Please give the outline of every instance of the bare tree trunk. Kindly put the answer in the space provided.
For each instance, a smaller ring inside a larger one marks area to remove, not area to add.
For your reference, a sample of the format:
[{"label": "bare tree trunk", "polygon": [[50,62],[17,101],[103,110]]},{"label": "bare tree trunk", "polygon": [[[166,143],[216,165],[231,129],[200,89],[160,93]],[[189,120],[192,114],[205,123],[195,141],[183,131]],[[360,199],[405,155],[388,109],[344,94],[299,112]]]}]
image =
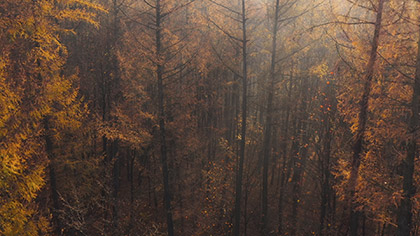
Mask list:
[{"label": "bare tree trunk", "polygon": [[[112,80],[112,84],[108,84],[109,88],[108,93],[108,115],[110,115],[111,109],[111,96],[113,95],[111,89],[118,83],[119,77],[119,68],[116,53],[116,47],[118,39],[119,31],[119,20],[118,18],[119,8],[117,0],[112,0],[112,12],[113,16],[112,23],[111,47],[110,49],[111,53],[110,56],[112,71],[112,75],[109,76]],[[112,217],[113,223],[114,234],[119,234],[119,198],[118,194],[120,189],[120,174],[121,162],[120,157],[117,152],[118,152],[119,141],[114,139],[111,143],[110,160],[114,159],[113,174],[113,213]],[[112,99],[118,101],[118,96],[113,96]]]},{"label": "bare tree trunk", "polygon": [[281,168],[279,181],[279,185],[278,218],[278,229],[277,231],[278,235],[282,235],[283,227],[283,212],[284,208],[283,206],[284,194],[287,180],[289,177],[289,170],[290,170],[289,166],[291,162],[290,159],[288,162],[288,151],[287,153],[289,134],[289,124],[291,109],[292,109],[291,104],[291,100],[293,85],[293,77],[291,74],[289,81],[289,87],[287,101],[285,119],[283,126],[284,127],[283,131],[284,137],[281,144],[281,148],[283,151],[282,156],[283,154],[283,162]]},{"label": "bare tree trunk", "polygon": [[161,61],[162,57],[162,53],[161,36],[162,38],[161,25],[162,16],[161,9],[161,4],[160,0],[157,0],[155,8],[156,33],[155,38],[157,63],[156,71],[158,90],[158,115],[160,136],[161,156],[161,161],[163,178],[164,190],[164,200],[165,210],[167,221],[167,226],[168,236],[174,236],[174,229],[172,216],[171,197],[169,182],[168,158],[166,138],[165,120],[164,97],[163,72],[164,68]]},{"label": "bare tree trunk", "polygon": [[267,102],[266,118],[264,130],[263,153],[263,161],[262,196],[261,235],[268,235],[268,183],[268,173],[269,163],[271,151],[272,127],[273,101],[275,82],[276,55],[277,45],[278,16],[279,12],[279,0],[276,0],[274,21],[273,23],[271,56],[270,77]]},{"label": "bare tree trunk", "polygon": [[112,207],[113,215],[112,213],[113,226],[114,234],[118,234],[119,232],[119,197],[118,195],[120,187],[120,168],[121,162],[120,158],[118,154],[118,140],[113,140],[111,143],[111,154],[112,158],[115,158],[113,165],[113,169],[112,174],[113,178],[112,191],[113,206]]},{"label": "bare tree trunk", "polygon": [[242,106],[241,137],[239,155],[239,164],[237,173],[236,177],[235,196],[234,221],[234,236],[239,236],[240,232],[241,201],[243,172],[244,167],[246,136],[247,109],[247,46],[247,39],[246,20],[247,22],[246,13],[246,1],[242,0],[242,63],[243,70],[242,77]]},{"label": "bare tree trunk", "polygon": [[321,174],[321,195],[320,218],[320,222],[319,235],[322,236],[324,233],[325,221],[328,220],[328,216],[331,212],[331,203],[333,192],[331,181],[332,177],[331,170],[331,145],[333,138],[333,120],[335,115],[336,109],[336,103],[334,90],[330,81],[329,80],[325,92],[325,96],[322,100],[324,101],[323,105],[324,109],[322,116],[323,124],[323,146],[321,151],[320,164],[322,173]]},{"label": "bare tree trunk", "polygon": [[309,92],[308,82],[308,78],[303,78],[301,85],[301,96],[302,98],[298,116],[297,126],[296,133],[300,136],[295,138],[293,142],[294,149],[293,156],[294,160],[292,182],[293,186],[292,195],[292,213],[290,221],[290,235],[295,236],[297,232],[297,227],[299,211],[301,191],[304,173],[308,151],[309,138],[307,133],[309,128],[305,117],[307,117],[307,105],[309,101],[308,91]]},{"label": "bare tree trunk", "polygon": [[44,122],[45,135],[44,137],[46,146],[45,150],[47,154],[49,159],[49,163],[48,167],[49,171],[49,178],[51,195],[52,203],[52,209],[51,209],[53,228],[54,226],[54,231],[56,235],[61,235],[61,231],[62,227],[60,220],[59,208],[60,206],[59,196],[57,186],[57,181],[55,167],[55,163],[53,153],[53,144],[51,135],[51,131],[49,123],[49,117],[45,117]]},{"label": "bare tree trunk", "polygon": [[[130,209],[129,220],[129,224],[127,228],[127,235],[131,235],[132,230],[134,225],[134,208],[135,210],[134,201],[134,196],[135,192],[134,185],[134,171],[135,159],[137,155],[137,151],[133,149],[130,156],[128,156],[129,159],[127,164],[128,166],[128,179],[130,186]],[[139,185],[141,185],[141,179],[139,179]],[[140,172],[139,175],[141,175]]]},{"label": "bare tree trunk", "polygon": [[359,104],[360,110],[358,117],[358,127],[356,132],[356,136],[353,147],[353,153],[350,176],[348,183],[348,199],[350,207],[349,228],[351,236],[358,236],[358,231],[360,212],[356,210],[356,206],[354,202],[354,198],[356,190],[358,175],[359,177],[359,169],[361,162],[361,157],[363,150],[363,143],[368,117],[368,104],[374,72],[374,66],[376,61],[380,35],[380,31],[382,26],[382,18],[383,8],[385,0],[379,0],[379,4],[377,10],[375,26],[370,55],[366,70],[366,75],[364,79],[364,89],[362,97]]}]

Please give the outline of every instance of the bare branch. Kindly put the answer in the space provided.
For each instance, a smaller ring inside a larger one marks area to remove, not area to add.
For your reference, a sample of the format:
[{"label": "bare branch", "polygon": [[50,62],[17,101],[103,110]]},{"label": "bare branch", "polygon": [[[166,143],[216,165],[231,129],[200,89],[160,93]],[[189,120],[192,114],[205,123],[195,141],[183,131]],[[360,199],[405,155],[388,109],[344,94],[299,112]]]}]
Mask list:
[{"label": "bare branch", "polygon": [[175,7],[169,10],[168,12],[162,13],[161,17],[164,18],[177,11],[193,3],[196,0],[192,0],[188,2]]},{"label": "bare branch", "polygon": [[243,40],[238,38],[234,36],[230,33],[225,30],[209,18],[207,20],[213,24],[215,26],[227,36],[232,39],[237,41],[242,42]]},{"label": "bare branch", "polygon": [[223,59],[219,53],[218,53],[213,44],[211,44],[212,50],[213,50],[215,54],[222,63],[223,65],[224,66],[234,74],[239,77],[242,78],[242,76],[229,66],[228,65],[224,60],[223,62]]},{"label": "bare branch", "polygon": [[156,6],[154,6],[147,1],[148,0],[143,0],[144,3],[147,3],[145,4],[154,9],[156,9]]},{"label": "bare branch", "polygon": [[238,15],[242,15],[243,14],[230,8],[222,4],[218,3],[217,2],[213,0],[209,0],[209,2],[210,2],[229,11]]},{"label": "bare branch", "polygon": [[392,63],[388,60],[382,55],[380,54],[382,53],[378,52],[376,53],[389,65],[396,71],[403,76],[411,80],[414,80],[414,78],[408,75],[400,70]]}]

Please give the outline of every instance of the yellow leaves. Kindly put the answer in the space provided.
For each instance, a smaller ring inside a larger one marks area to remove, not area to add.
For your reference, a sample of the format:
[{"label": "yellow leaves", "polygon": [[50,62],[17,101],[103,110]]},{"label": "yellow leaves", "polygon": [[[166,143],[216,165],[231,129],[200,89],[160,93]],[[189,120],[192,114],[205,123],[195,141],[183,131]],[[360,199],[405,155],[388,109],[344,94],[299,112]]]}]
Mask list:
[{"label": "yellow leaves", "polygon": [[95,27],[99,27],[99,25],[97,21],[95,20],[94,19],[96,15],[95,13],[90,12],[80,9],[78,9],[72,10],[67,9],[65,10],[60,11],[56,17],[60,20],[64,20],[77,21],[82,20],[95,26]]},{"label": "yellow leaves", "polygon": [[4,4],[12,6],[5,14],[9,15],[0,18],[0,30],[6,33],[0,45],[2,51],[0,57],[0,140],[0,197],[0,235],[31,235],[44,234],[48,228],[48,222],[43,218],[36,215],[36,205],[34,201],[40,190],[45,184],[45,169],[48,160],[45,154],[43,131],[43,121],[47,116],[52,117],[50,131],[55,142],[58,138],[57,133],[75,132],[80,125],[85,112],[78,99],[77,90],[73,84],[77,80],[76,76],[62,77],[62,67],[65,61],[66,49],[60,42],[59,35],[62,31],[59,21],[83,21],[93,24],[98,24],[94,19],[95,15],[91,10],[98,11],[102,9],[97,5],[84,0],[34,1],[22,1],[18,4],[12,4],[13,0],[6,0]]},{"label": "yellow leaves", "polygon": [[351,45],[355,48],[360,48],[361,46],[360,42],[356,40],[355,40],[351,42]]},{"label": "yellow leaves", "polygon": [[5,82],[4,78],[2,77],[1,70],[1,66],[0,68],[0,138],[6,135],[8,127],[7,128],[7,123],[9,119],[13,116],[13,114],[17,108],[18,104],[18,98],[8,86]]},{"label": "yellow leaves", "polygon": [[317,65],[315,66],[310,69],[310,73],[317,76],[321,78],[326,76],[327,75],[328,75],[329,70],[328,66],[324,63],[321,63],[323,64]]},{"label": "yellow leaves", "polygon": [[95,19],[97,12],[106,12],[106,10],[101,6],[92,2],[84,0],[59,0],[57,5],[55,7],[47,3],[43,4],[43,11],[49,14],[54,16],[57,20],[76,21],[84,21],[98,27],[98,23]]},{"label": "yellow leaves", "polygon": [[227,83],[226,81],[226,86],[230,87],[231,86],[240,84],[236,81],[228,81]]},{"label": "yellow leaves", "polygon": [[85,6],[83,7],[88,8],[92,10],[106,12],[106,10],[100,5],[96,4],[91,1],[83,0],[64,0],[62,1],[70,2],[74,4],[79,4],[81,6]]},{"label": "yellow leaves", "polygon": [[[33,205],[32,201],[36,198],[38,192],[44,185],[44,163],[39,160],[35,161],[30,159],[40,151],[36,149],[37,145],[35,140],[27,136],[31,130],[21,129],[23,130],[16,130],[17,134],[13,136],[9,135],[2,141],[4,141],[0,147],[0,194],[5,197],[1,199],[0,210],[0,225],[2,225],[2,230],[0,234],[5,235],[20,235],[24,232],[28,232],[29,236],[32,232],[26,228],[29,225],[35,225],[39,223],[43,225],[42,229],[45,230],[46,223],[42,220],[42,222],[36,220],[26,221],[36,212],[31,209]],[[7,222],[2,222],[3,218]],[[23,226],[25,226],[25,231],[23,231]]]},{"label": "yellow leaves", "polygon": [[145,143],[151,141],[151,136],[144,127],[138,126],[135,122],[139,120],[134,121],[120,111],[115,112],[115,116],[118,116],[118,120],[111,122],[107,122],[98,127],[99,134],[105,136],[111,140],[118,140],[136,148],[142,147]]}]

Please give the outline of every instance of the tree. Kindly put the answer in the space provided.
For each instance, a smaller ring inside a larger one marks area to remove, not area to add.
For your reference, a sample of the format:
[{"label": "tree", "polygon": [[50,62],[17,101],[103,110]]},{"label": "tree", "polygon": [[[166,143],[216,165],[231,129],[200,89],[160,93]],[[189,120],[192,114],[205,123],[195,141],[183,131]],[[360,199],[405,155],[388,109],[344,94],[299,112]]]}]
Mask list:
[{"label": "tree", "polygon": [[234,18],[239,24],[240,30],[237,36],[231,33],[210,19],[210,22],[226,35],[229,39],[234,41],[234,45],[236,45],[239,53],[240,50],[241,56],[241,72],[232,71],[241,78],[241,93],[242,99],[240,121],[241,122],[239,135],[240,137],[235,182],[235,199],[233,217],[233,235],[238,236],[240,233],[242,189],[243,181],[246,146],[247,125],[248,109],[248,43],[249,39],[247,33],[248,20],[247,5],[247,0],[242,0],[239,5],[240,5],[239,10],[233,8],[217,2],[212,2],[218,7],[226,11],[230,14],[234,14]]},{"label": "tree", "polygon": [[[1,233],[5,235],[28,234],[43,234],[49,231],[46,210],[38,211],[35,201],[39,192],[46,185],[45,172],[50,173],[50,182],[54,174],[54,169],[45,169],[52,160],[49,138],[50,129],[58,130],[63,126],[76,122],[73,115],[78,113],[77,96],[77,90],[73,90],[73,77],[66,77],[61,74],[66,57],[66,48],[60,41],[60,33],[69,29],[64,28],[58,22],[69,21],[84,21],[95,24],[93,10],[101,9],[96,5],[85,1],[25,1],[2,1],[0,10],[6,14],[0,18],[2,29],[1,40],[2,44],[1,69],[1,85],[5,96],[2,100],[3,111],[1,117],[2,135],[1,133],[2,144],[0,154],[3,163],[1,168],[2,200],[0,228]],[[54,206],[52,210],[54,221],[53,225],[59,227]],[[73,8],[78,4],[85,8]],[[56,197],[53,189],[52,198]]]},{"label": "tree", "polygon": [[403,161],[403,194],[398,211],[398,236],[410,236],[413,227],[412,222],[412,198],[416,191],[414,184],[415,159],[418,153],[417,143],[418,137],[420,102],[420,41],[419,39],[415,77],[414,79],[411,103],[411,115],[408,126],[408,134],[409,138],[406,157]]},{"label": "tree", "polygon": [[357,121],[357,128],[353,144],[352,151],[353,153],[351,165],[351,170],[348,182],[348,189],[347,196],[350,213],[349,221],[350,235],[358,235],[358,228],[360,212],[356,208],[354,197],[356,190],[359,173],[359,169],[361,161],[361,156],[363,153],[363,142],[365,134],[368,117],[368,106],[370,94],[371,93],[372,81],[374,77],[374,68],[377,56],[377,52],[379,44],[380,34],[382,26],[382,17],[385,0],[379,0],[376,12],[376,18],[374,32],[371,44],[369,59],[365,69],[365,73],[363,81],[363,93],[359,103],[359,109]]},{"label": "tree", "polygon": [[280,6],[280,0],[275,0],[275,6],[273,23],[272,38],[271,58],[270,67],[270,81],[268,87],[267,107],[265,125],[264,129],[263,154],[263,159],[262,198],[262,215],[261,219],[262,223],[262,235],[268,235],[268,175],[269,161],[271,148],[270,143],[271,145],[273,110],[273,100],[275,84],[276,74],[276,64],[277,56],[276,58],[277,46],[277,37]]}]

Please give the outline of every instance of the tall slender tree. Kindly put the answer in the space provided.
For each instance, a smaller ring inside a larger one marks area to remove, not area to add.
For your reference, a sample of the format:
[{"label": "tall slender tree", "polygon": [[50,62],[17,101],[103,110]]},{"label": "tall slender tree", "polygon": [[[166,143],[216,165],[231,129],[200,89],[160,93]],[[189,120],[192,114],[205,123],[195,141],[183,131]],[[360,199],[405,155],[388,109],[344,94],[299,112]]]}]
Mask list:
[{"label": "tall slender tree", "polygon": [[351,164],[351,170],[348,182],[348,197],[350,214],[349,223],[350,235],[354,236],[358,235],[359,222],[359,218],[361,214],[357,209],[354,198],[357,187],[357,180],[359,176],[359,169],[361,162],[363,151],[363,144],[365,133],[367,128],[369,101],[375,69],[375,63],[377,58],[377,54],[382,26],[382,17],[385,0],[379,0],[378,5],[376,8],[376,20],[374,26],[374,33],[372,39],[369,59],[365,71],[363,82],[363,93],[359,103],[359,108],[356,134],[352,149],[353,154]]},{"label": "tall slender tree", "polygon": [[246,140],[247,126],[247,114],[248,106],[247,102],[248,88],[248,48],[247,25],[247,13],[246,0],[241,0],[241,10],[240,14],[241,18],[240,20],[241,24],[242,37],[241,38],[242,60],[242,96],[241,121],[240,144],[238,160],[238,167],[236,176],[235,191],[235,197],[234,220],[234,230],[233,232],[234,236],[240,236],[240,225],[241,209],[242,187],[244,167],[245,157]]},{"label": "tall slender tree", "polygon": [[417,142],[418,138],[420,102],[420,38],[418,44],[418,50],[415,77],[414,79],[410,110],[411,110],[411,115],[408,127],[408,132],[409,138],[406,157],[403,161],[403,194],[398,211],[398,236],[407,236],[411,235],[413,226],[412,205],[412,197],[414,196],[416,189],[414,185],[414,181],[415,159],[418,153],[418,147]]},{"label": "tall slender tree", "polygon": [[272,130],[274,90],[276,82],[276,64],[277,56],[276,58],[277,46],[277,37],[280,6],[280,0],[275,0],[275,6],[273,23],[272,34],[271,57],[269,77],[269,81],[267,89],[268,90],[267,103],[265,123],[264,132],[264,139],[262,148],[263,158],[262,191],[262,211],[261,216],[262,226],[262,235],[268,235],[268,173],[271,148]]}]

